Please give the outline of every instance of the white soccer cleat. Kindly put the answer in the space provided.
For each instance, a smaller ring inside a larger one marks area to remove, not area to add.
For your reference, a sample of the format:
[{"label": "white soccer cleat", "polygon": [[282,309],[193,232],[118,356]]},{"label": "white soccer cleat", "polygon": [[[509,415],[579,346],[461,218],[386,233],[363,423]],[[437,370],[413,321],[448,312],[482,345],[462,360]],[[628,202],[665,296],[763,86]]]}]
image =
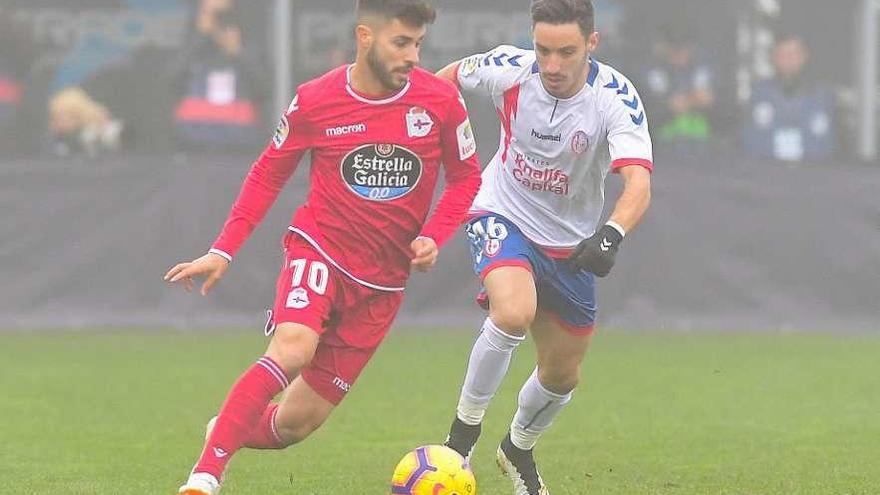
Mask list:
[{"label": "white soccer cleat", "polygon": [[[513,446],[508,436],[497,449],[496,456],[496,461],[502,472],[510,478],[513,484],[513,495],[549,495],[549,492],[539,473],[532,457],[532,451],[523,451]],[[510,455],[504,450],[511,450]]]},{"label": "white soccer cleat", "polygon": [[220,491],[221,486],[219,482],[213,475],[206,473],[192,473],[186,483],[180,487],[178,495],[218,495]]}]

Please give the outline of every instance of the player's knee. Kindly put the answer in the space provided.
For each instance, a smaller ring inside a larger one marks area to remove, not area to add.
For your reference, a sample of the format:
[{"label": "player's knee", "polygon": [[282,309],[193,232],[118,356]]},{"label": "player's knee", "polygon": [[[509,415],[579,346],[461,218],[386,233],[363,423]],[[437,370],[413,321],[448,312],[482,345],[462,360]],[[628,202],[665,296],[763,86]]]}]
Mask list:
[{"label": "player's knee", "polygon": [[548,366],[539,368],[538,378],[542,386],[551,392],[562,395],[566,394],[572,391],[577,387],[580,380],[580,370],[579,366],[568,367],[564,366]]},{"label": "player's knee", "polygon": [[500,329],[508,334],[516,336],[523,336],[531,325],[535,317],[535,311],[527,307],[517,307],[513,305],[506,305],[490,311],[490,317],[493,323]]},{"label": "player's knee", "polygon": [[318,342],[318,335],[306,327],[299,325],[284,328],[280,325],[277,329],[270,347],[270,355],[280,363],[287,372],[294,373],[301,369],[310,363],[315,353]]}]

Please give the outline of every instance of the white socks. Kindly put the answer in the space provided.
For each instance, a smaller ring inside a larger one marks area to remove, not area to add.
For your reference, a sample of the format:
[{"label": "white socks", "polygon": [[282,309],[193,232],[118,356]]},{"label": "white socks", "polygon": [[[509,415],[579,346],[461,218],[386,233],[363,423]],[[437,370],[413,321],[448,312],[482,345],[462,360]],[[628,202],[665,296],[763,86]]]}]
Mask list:
[{"label": "white socks", "polygon": [[510,429],[512,443],[518,448],[525,450],[532,449],[543,432],[549,428],[557,415],[571,399],[572,392],[562,395],[551,392],[542,386],[538,380],[537,367],[523,386],[519,394],[518,407]]},{"label": "white socks", "polygon": [[480,424],[490,401],[495,394],[508,369],[513,352],[518,345],[525,340],[525,336],[515,336],[507,334],[496,326],[490,318],[486,318],[481,331],[473,347],[469,360],[468,366],[457,409],[458,418],[466,424],[473,425]]},{"label": "white socks", "polygon": [[[458,419],[469,425],[477,425],[481,423],[489,403],[499,387],[508,369],[514,349],[526,338],[506,334],[487,317],[472,350],[457,409]],[[571,399],[573,392],[562,395],[547,390],[539,381],[536,367],[521,389],[518,398],[518,408],[510,428],[511,440],[514,446],[523,450],[531,450],[544,431],[550,427],[558,414]]]}]

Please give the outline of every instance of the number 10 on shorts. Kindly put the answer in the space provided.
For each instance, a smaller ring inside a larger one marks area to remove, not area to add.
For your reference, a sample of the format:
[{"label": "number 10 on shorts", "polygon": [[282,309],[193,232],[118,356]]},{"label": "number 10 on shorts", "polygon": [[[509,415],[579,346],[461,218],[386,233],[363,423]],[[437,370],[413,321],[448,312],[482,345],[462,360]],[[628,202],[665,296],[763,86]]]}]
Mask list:
[{"label": "number 10 on shorts", "polygon": [[293,270],[291,280],[291,285],[292,289],[287,298],[286,307],[296,309],[302,309],[306,307],[310,304],[308,293],[303,287],[304,277],[308,287],[315,293],[319,295],[324,295],[328,286],[329,278],[329,271],[327,265],[320,261],[312,261],[305,259],[297,259],[290,261],[288,267]]}]

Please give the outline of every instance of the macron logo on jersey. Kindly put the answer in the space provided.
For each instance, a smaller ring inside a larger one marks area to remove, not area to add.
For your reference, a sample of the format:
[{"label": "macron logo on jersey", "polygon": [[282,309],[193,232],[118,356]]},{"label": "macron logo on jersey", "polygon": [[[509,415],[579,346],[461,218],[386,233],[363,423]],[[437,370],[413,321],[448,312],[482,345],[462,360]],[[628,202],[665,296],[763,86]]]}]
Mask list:
[{"label": "macron logo on jersey", "polygon": [[367,126],[362,123],[357,124],[345,125],[326,129],[325,133],[327,137],[337,137],[344,136],[349,134],[364,133],[367,131]]}]

